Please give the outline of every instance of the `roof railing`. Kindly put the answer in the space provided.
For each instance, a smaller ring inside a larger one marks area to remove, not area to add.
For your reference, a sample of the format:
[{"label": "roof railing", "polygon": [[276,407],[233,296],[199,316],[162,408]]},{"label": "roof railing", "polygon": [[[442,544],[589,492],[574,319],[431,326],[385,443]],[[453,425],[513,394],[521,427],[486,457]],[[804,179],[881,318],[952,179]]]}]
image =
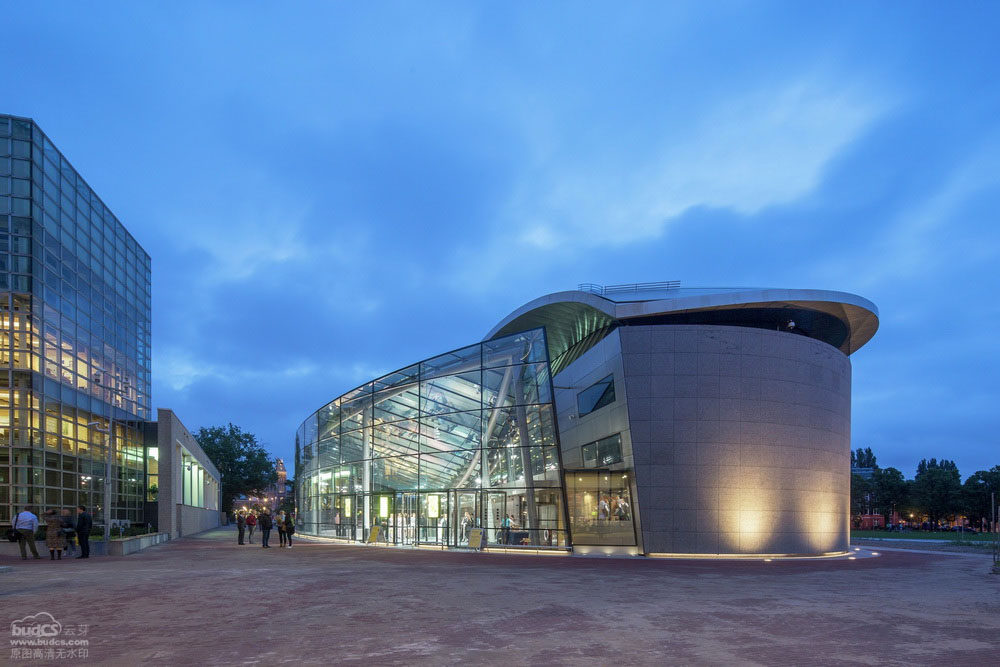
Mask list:
[{"label": "roof railing", "polygon": [[602,286],[598,284],[588,283],[578,284],[577,290],[600,295],[618,294],[623,293],[646,291],[657,291],[677,289],[680,288],[681,283],[678,279],[673,281],[668,281],[641,283]]}]

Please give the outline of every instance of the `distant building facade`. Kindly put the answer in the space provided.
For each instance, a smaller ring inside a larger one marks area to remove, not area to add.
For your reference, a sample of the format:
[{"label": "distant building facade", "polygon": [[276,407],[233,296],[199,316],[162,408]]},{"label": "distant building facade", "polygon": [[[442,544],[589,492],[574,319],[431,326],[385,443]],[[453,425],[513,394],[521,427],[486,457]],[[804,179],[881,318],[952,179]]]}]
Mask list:
[{"label": "distant building facade", "polygon": [[251,510],[255,507],[267,508],[272,513],[276,512],[287,499],[293,497],[295,491],[287,478],[287,471],[283,459],[279,458],[275,459],[276,483],[267,486],[263,491],[258,494],[250,495],[242,494],[234,498],[231,511],[236,512]]},{"label": "distant building facade", "polygon": [[221,525],[221,475],[194,437],[171,410],[160,408],[157,412],[158,418],[156,423],[151,425],[155,434],[156,447],[150,458],[157,462],[158,478],[157,508],[158,512],[158,531],[170,534],[171,539],[199,533]]}]

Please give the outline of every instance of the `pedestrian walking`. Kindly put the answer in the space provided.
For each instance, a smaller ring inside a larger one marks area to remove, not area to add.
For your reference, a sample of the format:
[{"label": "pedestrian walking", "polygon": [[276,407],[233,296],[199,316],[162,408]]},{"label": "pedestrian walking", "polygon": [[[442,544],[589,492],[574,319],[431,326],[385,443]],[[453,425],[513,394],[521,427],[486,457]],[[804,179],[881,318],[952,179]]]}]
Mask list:
[{"label": "pedestrian walking", "polygon": [[69,556],[75,552],[75,534],[76,536],[75,525],[70,510],[64,507],[60,513],[61,531],[66,539],[66,555]]},{"label": "pedestrian walking", "polygon": [[262,548],[270,548],[269,544],[268,544],[270,532],[272,528],[272,520],[269,513],[266,509],[258,519],[261,534]]},{"label": "pedestrian walking", "polygon": [[50,509],[45,512],[46,532],[46,545],[49,550],[51,560],[61,560],[62,553],[66,546],[66,538],[62,531],[62,521],[60,516],[56,513],[55,509]]},{"label": "pedestrian walking", "polygon": [[292,548],[292,536],[295,530],[294,519],[293,513],[287,512],[284,518],[284,523],[287,546],[287,548]]},{"label": "pedestrian walking", "polygon": [[237,527],[238,531],[238,545],[244,545],[245,535],[246,521],[246,517],[241,513],[237,513],[236,522]]},{"label": "pedestrian walking", "polygon": [[285,520],[286,514],[284,511],[280,511],[275,518],[275,522],[279,537],[279,548],[286,546],[286,539]]},{"label": "pedestrian walking", "polygon": [[89,542],[89,536],[93,526],[93,522],[91,516],[86,510],[86,506],[80,505],[77,508],[77,515],[76,532],[79,539],[81,554],[77,559],[85,559],[89,558],[90,551]]},{"label": "pedestrian walking", "polygon": [[27,560],[27,548],[29,547],[35,559],[40,558],[35,543],[35,532],[39,523],[38,517],[31,511],[31,506],[24,506],[22,512],[16,515],[13,524],[13,528],[17,532],[19,548],[22,559]]},{"label": "pedestrian walking", "polygon": [[246,518],[247,532],[247,539],[248,543],[252,544],[252,537],[254,529],[257,525],[257,517],[253,513],[249,513]]}]

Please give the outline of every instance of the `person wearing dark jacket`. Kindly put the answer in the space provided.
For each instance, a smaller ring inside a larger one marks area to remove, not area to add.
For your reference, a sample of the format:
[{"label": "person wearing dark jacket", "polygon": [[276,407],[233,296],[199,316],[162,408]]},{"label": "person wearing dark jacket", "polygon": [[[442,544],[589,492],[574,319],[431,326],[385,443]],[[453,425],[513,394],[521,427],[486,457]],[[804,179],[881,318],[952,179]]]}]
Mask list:
[{"label": "person wearing dark jacket", "polygon": [[68,508],[63,508],[60,512],[61,531],[66,538],[66,550],[65,552],[68,558],[75,550],[75,545],[74,541],[75,535],[75,523]]},{"label": "person wearing dark jacket", "polygon": [[90,549],[89,544],[89,536],[93,526],[93,521],[85,506],[79,505],[77,509],[78,517],[77,515],[76,531],[79,542],[81,553],[82,554],[76,558],[81,559],[89,558]]},{"label": "person wearing dark jacket", "polygon": [[236,523],[238,531],[238,545],[245,545],[245,539],[246,517],[241,513],[237,513]]},{"label": "person wearing dark jacket", "polygon": [[291,512],[287,512],[284,516],[283,521],[284,525],[284,529],[286,536],[287,548],[292,548],[292,537],[295,528],[294,523],[294,517]]},{"label": "person wearing dark jacket", "polygon": [[270,548],[268,541],[270,532],[272,528],[272,520],[270,514],[265,510],[258,518],[258,523],[260,530],[262,545],[263,548]]}]

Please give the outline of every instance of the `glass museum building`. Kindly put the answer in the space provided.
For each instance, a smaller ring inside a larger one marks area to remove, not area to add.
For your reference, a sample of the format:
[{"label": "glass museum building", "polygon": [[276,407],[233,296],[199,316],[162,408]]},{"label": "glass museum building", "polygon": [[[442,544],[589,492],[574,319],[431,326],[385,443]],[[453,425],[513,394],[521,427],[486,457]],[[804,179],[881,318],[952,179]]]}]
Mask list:
[{"label": "glass museum building", "polygon": [[113,521],[142,522],[148,485],[155,485],[155,451],[148,469],[141,421],[150,419],[150,257],[37,125],[31,119],[0,115],[0,397],[0,525],[9,523],[13,513],[29,503],[37,510],[88,505],[97,524],[102,524],[107,449],[112,430],[115,446]]},{"label": "glass museum building", "polygon": [[504,318],[479,343],[413,364],[337,397],[305,420],[296,434],[296,490],[301,532],[348,541],[431,547],[468,547],[474,530],[480,529],[487,550],[519,549],[590,554],[678,555],[821,555],[846,551],[849,537],[851,363],[848,357],[874,335],[879,324],[876,306],[861,297],[839,292],[789,289],[693,289],[672,282],[613,286],[588,285],[535,299]]}]

